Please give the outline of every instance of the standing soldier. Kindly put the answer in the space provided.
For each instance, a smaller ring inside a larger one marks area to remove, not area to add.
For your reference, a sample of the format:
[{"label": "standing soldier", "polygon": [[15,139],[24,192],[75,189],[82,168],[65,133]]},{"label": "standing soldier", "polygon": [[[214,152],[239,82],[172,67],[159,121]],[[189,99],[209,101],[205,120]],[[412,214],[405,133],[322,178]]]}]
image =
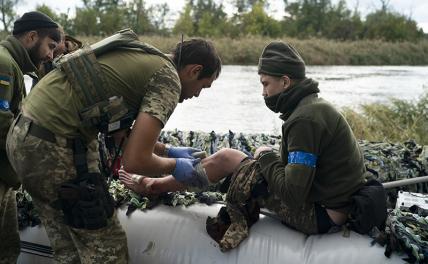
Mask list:
[{"label": "standing soldier", "polygon": [[125,147],[122,161],[126,171],[147,175],[172,174],[178,181],[193,185],[200,185],[203,180],[199,179],[195,167],[199,161],[190,155],[195,149],[181,148],[167,148],[157,141],[161,131],[178,103],[198,95],[203,88],[209,88],[221,71],[221,62],[219,56],[211,43],[200,39],[192,39],[178,44],[173,52],[172,59],[150,45],[142,43],[131,30],[124,30],[95,44],[64,56],[58,63],[58,67],[40,80],[23,104],[22,114],[16,118],[8,135],[7,146],[8,155],[24,187],[30,194],[53,247],[55,260],[60,263],[127,263],[128,257],[126,236],[115,214],[113,203],[105,182],[99,172],[98,132],[127,135],[123,129],[135,120]]},{"label": "standing soldier", "polygon": [[60,35],[57,24],[44,14],[39,12],[27,12],[14,23],[13,35],[8,37],[0,43],[0,166],[1,170],[0,177],[0,263],[15,263],[19,254],[19,236],[17,226],[15,189],[21,185],[7,158],[5,148],[6,136],[14,117],[19,113],[21,101],[26,94],[23,75],[37,70],[41,63],[52,60],[53,56],[53,51],[56,47],[60,39]]}]

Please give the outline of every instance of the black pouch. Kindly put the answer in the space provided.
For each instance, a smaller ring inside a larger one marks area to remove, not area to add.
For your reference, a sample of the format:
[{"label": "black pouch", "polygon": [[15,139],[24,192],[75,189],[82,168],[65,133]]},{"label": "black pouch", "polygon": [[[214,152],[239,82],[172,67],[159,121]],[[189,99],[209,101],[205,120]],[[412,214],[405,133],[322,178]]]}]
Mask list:
[{"label": "black pouch", "polygon": [[85,173],[77,178],[62,184],[58,192],[59,201],[60,207],[64,215],[64,223],[72,227],[91,230],[95,230],[107,226],[107,220],[114,214],[114,201],[108,191],[107,185],[100,173]]},{"label": "black pouch", "polygon": [[385,221],[387,216],[386,193],[382,184],[376,180],[371,179],[358,191],[351,197],[351,206],[350,215],[348,223],[351,229],[361,234],[367,234],[372,228],[377,227],[382,230],[385,226]]}]

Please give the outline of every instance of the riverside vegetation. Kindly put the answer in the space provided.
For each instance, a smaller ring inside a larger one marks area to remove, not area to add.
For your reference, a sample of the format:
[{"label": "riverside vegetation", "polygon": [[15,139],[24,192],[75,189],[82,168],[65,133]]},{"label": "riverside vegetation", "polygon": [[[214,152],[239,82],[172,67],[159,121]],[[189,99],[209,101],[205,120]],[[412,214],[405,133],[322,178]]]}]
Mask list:
[{"label": "riverside vegetation", "polygon": [[[268,43],[274,40],[281,40],[286,41],[294,45],[300,52],[303,58],[308,65],[428,65],[428,40],[424,40],[416,42],[411,41],[395,42],[390,42],[377,40],[341,41],[315,38],[307,39],[300,39],[284,37],[282,38],[271,38],[259,36],[249,35],[248,36],[236,38],[224,37],[219,37],[209,38],[215,45],[219,52],[224,64],[235,65],[256,65],[261,52]],[[140,40],[155,46],[164,52],[168,52],[172,50],[176,43],[180,41],[181,36],[167,36],[141,35]],[[82,36],[78,38],[89,45],[103,38],[99,36]]]}]

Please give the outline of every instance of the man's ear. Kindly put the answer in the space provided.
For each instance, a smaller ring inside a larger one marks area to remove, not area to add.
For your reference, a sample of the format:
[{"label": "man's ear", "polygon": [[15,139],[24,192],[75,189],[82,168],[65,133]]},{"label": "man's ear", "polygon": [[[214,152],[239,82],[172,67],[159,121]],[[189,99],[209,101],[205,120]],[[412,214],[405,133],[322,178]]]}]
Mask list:
[{"label": "man's ear", "polygon": [[194,77],[198,78],[203,68],[203,66],[198,64],[194,64],[196,65],[192,65],[190,71],[191,77],[196,78]]},{"label": "man's ear", "polygon": [[283,80],[284,84],[284,88],[286,89],[291,86],[291,78],[290,80],[289,76],[285,75],[281,77]]},{"label": "man's ear", "polygon": [[29,31],[28,33],[28,37],[30,41],[34,42],[37,41],[39,36],[38,35],[37,31],[32,30],[34,31]]},{"label": "man's ear", "polygon": [[24,38],[23,41],[25,43],[23,43],[26,48],[31,48],[38,40],[39,36],[37,32],[33,30],[26,33]]}]

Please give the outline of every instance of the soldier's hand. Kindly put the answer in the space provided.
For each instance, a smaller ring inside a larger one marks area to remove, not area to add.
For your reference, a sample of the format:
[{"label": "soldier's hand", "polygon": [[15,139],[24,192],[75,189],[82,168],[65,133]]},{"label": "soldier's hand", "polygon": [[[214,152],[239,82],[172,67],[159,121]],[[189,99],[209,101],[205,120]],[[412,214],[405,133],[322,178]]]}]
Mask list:
[{"label": "soldier's hand", "polygon": [[272,151],[272,148],[270,147],[263,146],[258,148],[257,149],[254,154],[254,158],[257,159],[258,159],[261,152],[270,151]]},{"label": "soldier's hand", "polygon": [[179,158],[194,159],[194,157],[192,154],[199,152],[201,152],[201,150],[196,148],[186,147],[167,147],[167,150],[166,150],[168,158]]},{"label": "soldier's hand", "polygon": [[195,165],[199,163],[201,159],[195,159],[177,158],[176,161],[176,165],[174,170],[172,174],[174,178],[178,181],[183,183],[187,185],[191,185],[193,186],[198,179],[198,174],[195,168]]}]

